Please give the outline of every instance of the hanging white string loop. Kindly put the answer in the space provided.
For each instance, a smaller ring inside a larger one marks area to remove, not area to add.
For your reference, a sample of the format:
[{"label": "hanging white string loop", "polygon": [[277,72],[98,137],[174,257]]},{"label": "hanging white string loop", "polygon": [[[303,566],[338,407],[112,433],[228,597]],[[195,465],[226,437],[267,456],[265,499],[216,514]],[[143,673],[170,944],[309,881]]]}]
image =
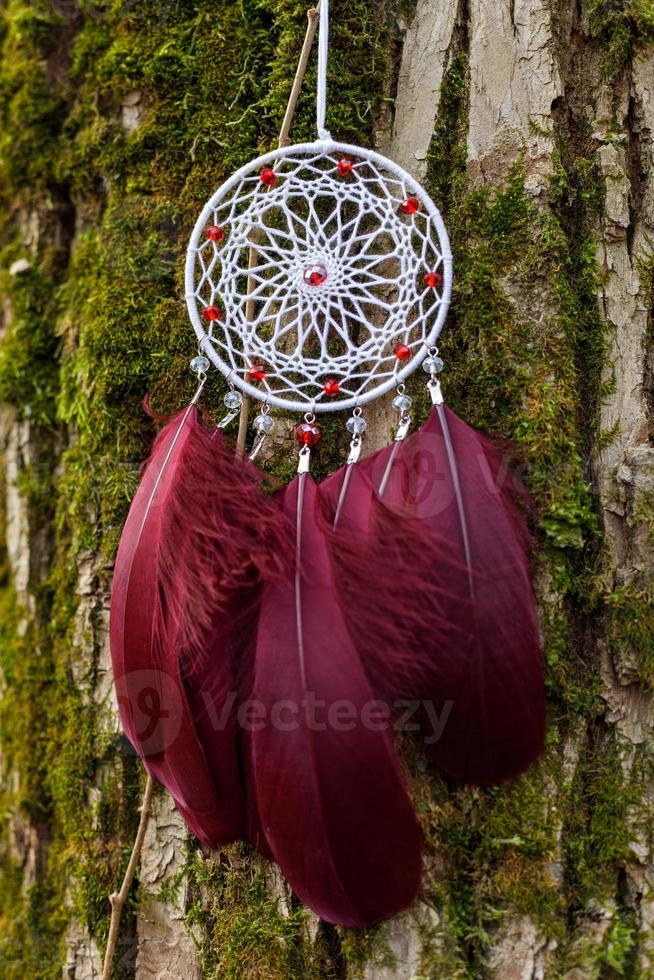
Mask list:
[{"label": "hanging white string loop", "polygon": [[329,19],[328,0],[320,0],[319,6],[320,14],[318,45],[317,109],[317,129],[320,140],[328,141],[332,138],[329,132],[325,127],[326,117],[328,49],[329,41]]}]

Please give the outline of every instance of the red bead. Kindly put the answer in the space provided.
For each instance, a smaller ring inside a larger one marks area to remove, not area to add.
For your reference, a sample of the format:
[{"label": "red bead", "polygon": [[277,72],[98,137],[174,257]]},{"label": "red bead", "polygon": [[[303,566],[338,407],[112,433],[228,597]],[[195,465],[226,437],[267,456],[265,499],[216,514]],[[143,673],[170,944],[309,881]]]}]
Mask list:
[{"label": "red bead", "polygon": [[296,429],[296,437],[298,442],[304,446],[313,447],[317,445],[321,438],[321,430],[317,425],[303,421]]},{"label": "red bead", "polygon": [[263,184],[268,187],[273,187],[277,184],[278,178],[273,169],[272,168],[266,167],[261,171],[260,175],[260,179]]},{"label": "red bead", "polygon": [[404,214],[409,215],[413,215],[418,211],[420,207],[420,203],[418,199],[414,197],[408,197],[400,206],[400,211]]},{"label": "red bead", "polygon": [[216,321],[222,319],[222,310],[217,305],[212,305],[204,308],[203,313],[204,318],[209,321]]},{"label": "red bead", "polygon": [[321,265],[316,265],[305,270],[304,279],[307,284],[314,286],[319,286],[323,284],[327,281],[328,275],[327,270]]},{"label": "red bead", "polygon": [[353,171],[353,165],[352,161],[348,158],[344,157],[338,161],[338,170],[340,175],[344,177],[351,175]]},{"label": "red bead", "polygon": [[325,384],[323,385],[323,389],[325,393],[328,397],[333,397],[337,396],[340,392],[340,385],[336,379],[331,378],[326,380]]},{"label": "red bead", "polygon": [[260,383],[264,379],[266,375],[266,371],[264,365],[256,364],[249,368],[249,372],[250,379],[258,383]]},{"label": "red bead", "polygon": [[429,288],[440,289],[443,284],[443,277],[441,273],[437,271],[429,271],[424,277],[424,282]]},{"label": "red bead", "polygon": [[411,350],[406,344],[402,343],[398,343],[394,348],[394,353],[397,359],[401,361],[406,361],[410,359],[411,355]]},{"label": "red bead", "polygon": [[225,236],[224,229],[219,226],[215,225],[213,226],[208,226],[206,230],[206,234],[207,238],[214,242],[219,242],[223,240]]}]

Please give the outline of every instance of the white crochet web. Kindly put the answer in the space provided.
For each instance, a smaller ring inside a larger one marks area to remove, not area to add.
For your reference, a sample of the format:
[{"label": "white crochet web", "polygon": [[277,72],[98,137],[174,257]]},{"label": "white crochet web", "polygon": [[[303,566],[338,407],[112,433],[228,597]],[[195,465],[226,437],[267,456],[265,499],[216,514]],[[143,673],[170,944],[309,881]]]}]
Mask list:
[{"label": "white crochet web", "polygon": [[[243,167],[208,200],[193,232],[187,256],[186,293],[190,316],[203,351],[231,383],[255,398],[294,411],[331,411],[362,405],[390,390],[416,369],[435,342],[445,319],[451,291],[452,263],[447,234],[438,210],[420,185],[398,165],[372,151],[327,140],[273,151]],[[250,382],[246,376],[253,366],[266,372],[260,383]],[[261,176],[267,167],[275,176],[266,183]],[[220,228],[218,241],[209,236],[209,228]],[[405,345],[403,360],[395,355],[399,344]]]}]

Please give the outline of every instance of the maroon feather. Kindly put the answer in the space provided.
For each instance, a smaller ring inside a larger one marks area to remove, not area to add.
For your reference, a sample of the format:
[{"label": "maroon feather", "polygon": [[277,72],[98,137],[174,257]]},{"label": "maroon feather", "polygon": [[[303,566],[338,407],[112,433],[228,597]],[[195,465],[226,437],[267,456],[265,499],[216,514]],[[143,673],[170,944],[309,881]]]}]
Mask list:
[{"label": "maroon feather", "polygon": [[238,780],[221,802],[193,725],[180,672],[176,640],[180,630],[181,603],[177,597],[168,605],[171,575],[171,520],[174,540],[179,540],[179,492],[188,478],[194,443],[198,441],[199,429],[195,408],[191,407],[171,421],[158,437],[131,507],[118,550],[113,581],[110,624],[111,651],[121,719],[125,731],[142,758],[148,771],[168,789],[195,834],[206,843],[230,838],[239,832],[241,818]]},{"label": "maroon feather", "polygon": [[[427,755],[446,773],[459,780],[490,785],[522,772],[542,752],[544,735],[544,697],[541,656],[529,564],[529,536],[517,502],[518,488],[505,471],[501,455],[492,444],[442,405],[416,435],[365,460],[351,478],[331,549],[349,618],[358,622],[357,642],[375,689],[391,700],[407,700],[421,703],[420,719]],[[326,480],[321,489],[329,514],[334,512],[343,473]],[[365,586],[369,602],[347,602]],[[387,476],[382,498],[375,491]]]},{"label": "maroon feather", "polygon": [[251,732],[253,774],[260,818],[271,851],[299,898],[325,920],[349,926],[361,926],[384,918],[411,904],[419,887],[421,839],[389,733],[380,723],[366,724],[366,707],[375,699],[342,615],[331,567],[316,485],[303,473],[286,489],[282,505],[290,526],[296,529],[294,577],[264,585],[255,657],[252,698],[264,708],[266,722]]},{"label": "maroon feather", "polygon": [[207,655],[196,663],[192,673],[185,681],[191,712],[199,739],[204,748],[211,771],[219,771],[222,764],[225,740],[233,739],[237,747],[244,798],[244,820],[241,836],[252,844],[266,858],[273,859],[261,828],[254,791],[250,756],[249,733],[246,715],[244,727],[239,714],[249,696],[261,591],[260,583],[255,581],[254,577],[249,586],[241,586],[215,621],[214,631],[207,644]]},{"label": "maroon feather", "polygon": [[[151,773],[169,789],[193,831],[205,842],[218,843],[244,834],[244,807],[234,711],[228,700],[235,688],[233,656],[239,622],[256,614],[256,580],[264,569],[270,578],[283,565],[284,545],[275,535],[282,523],[277,505],[263,492],[253,467],[238,461],[223,444],[221,431],[210,435],[200,423],[193,406],[169,423],[157,440],[129,514],[117,556],[111,607],[111,645],[123,727]],[[148,697],[158,716],[148,722]]]}]

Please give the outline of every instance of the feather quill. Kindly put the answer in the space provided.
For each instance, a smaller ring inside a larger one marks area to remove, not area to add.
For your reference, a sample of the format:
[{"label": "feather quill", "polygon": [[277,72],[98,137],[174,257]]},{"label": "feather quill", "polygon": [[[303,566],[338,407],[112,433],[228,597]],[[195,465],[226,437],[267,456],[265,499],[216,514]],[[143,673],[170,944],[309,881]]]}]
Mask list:
[{"label": "feather quill", "polygon": [[317,487],[308,474],[300,474],[283,494],[283,510],[295,534],[295,569],[291,578],[264,584],[255,655],[252,698],[264,707],[266,722],[251,733],[252,765],[258,811],[270,850],[299,898],[325,920],[347,926],[361,926],[383,919],[412,903],[419,887],[421,838],[389,732],[378,722],[366,725],[366,705],[374,703],[374,695],[342,615],[327,548],[327,528],[320,507]]}]

